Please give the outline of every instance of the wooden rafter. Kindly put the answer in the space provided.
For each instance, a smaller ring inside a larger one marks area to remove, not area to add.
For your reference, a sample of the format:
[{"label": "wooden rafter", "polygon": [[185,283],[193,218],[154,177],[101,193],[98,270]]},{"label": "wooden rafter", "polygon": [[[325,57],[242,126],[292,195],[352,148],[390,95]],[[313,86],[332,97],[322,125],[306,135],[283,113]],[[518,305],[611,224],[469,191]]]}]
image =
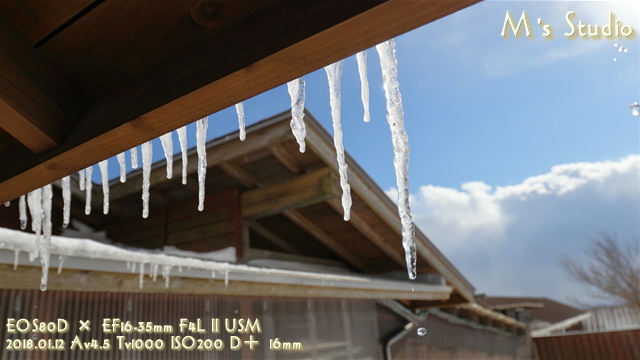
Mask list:
[{"label": "wooden rafter", "polygon": [[[370,224],[365,221],[352,209],[349,222],[352,225],[366,237],[370,240],[382,251],[399,265],[404,266],[406,263],[403,255],[393,250],[389,243],[392,239],[385,239],[372,229]],[[341,201],[338,197],[327,201],[328,204],[338,212],[342,213],[343,209]]]},{"label": "wooden rafter", "polygon": [[283,213],[286,217],[306,232],[310,234],[317,240],[330,249],[345,261],[361,271],[372,273],[374,272],[369,265],[365,263],[356,256],[346,250],[331,236],[327,234],[324,230],[320,228],[311,221],[295,210],[290,210]]}]

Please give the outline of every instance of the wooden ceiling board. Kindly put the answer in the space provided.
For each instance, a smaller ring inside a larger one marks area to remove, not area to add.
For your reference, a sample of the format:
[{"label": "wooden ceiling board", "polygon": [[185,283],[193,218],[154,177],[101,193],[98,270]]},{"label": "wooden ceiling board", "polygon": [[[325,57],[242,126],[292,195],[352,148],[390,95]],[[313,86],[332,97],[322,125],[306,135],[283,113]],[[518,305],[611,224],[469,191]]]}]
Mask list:
[{"label": "wooden ceiling board", "polygon": [[[75,22],[41,46],[40,50],[77,84],[95,97],[103,94],[131,80],[175,55],[203,42],[221,30],[269,6],[275,0],[259,1],[164,0],[144,1],[118,0],[108,0]],[[218,47],[218,51],[223,52],[226,50]]]},{"label": "wooden ceiling board", "polygon": [[0,3],[0,16],[4,19],[32,45],[36,45],[49,35],[79,14],[86,8],[93,4],[103,2],[94,0],[50,0],[46,1],[40,0],[2,0]]}]

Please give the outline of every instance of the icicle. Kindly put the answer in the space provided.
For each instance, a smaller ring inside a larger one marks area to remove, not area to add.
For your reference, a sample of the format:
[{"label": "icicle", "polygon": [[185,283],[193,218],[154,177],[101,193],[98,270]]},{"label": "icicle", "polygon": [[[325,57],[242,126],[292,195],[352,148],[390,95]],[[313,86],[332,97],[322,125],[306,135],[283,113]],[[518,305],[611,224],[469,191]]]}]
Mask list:
[{"label": "icicle", "polygon": [[33,255],[35,257],[39,256],[39,247],[40,239],[42,231],[42,189],[40,188],[28,193],[27,200],[32,221],[31,227],[33,232],[36,234],[36,241],[35,239],[36,246],[34,250]]},{"label": "icicle", "polygon": [[291,101],[291,111],[292,117],[290,124],[293,133],[299,145],[301,154],[305,152],[306,144],[305,145],[306,130],[304,122],[305,83],[303,77],[287,82],[288,91]]},{"label": "icicle", "polygon": [[170,132],[161,136],[160,137],[161,143],[164,151],[166,162],[166,170],[167,174],[166,175],[167,179],[171,179],[173,171],[173,146],[172,133]]},{"label": "icicle", "polygon": [[216,276],[216,271],[214,270],[212,270],[211,278],[214,279]]},{"label": "icicle", "polygon": [[402,242],[405,252],[408,274],[411,279],[416,279],[416,258],[415,233],[409,202],[409,183],[408,176],[409,154],[408,138],[404,126],[404,117],[401,94],[397,77],[397,60],[395,56],[395,44],[392,39],[376,46],[380,59],[386,100],[387,118],[391,132],[394,151],[394,162],[398,191],[398,210],[402,225]]},{"label": "icicle", "polygon": [[25,230],[27,226],[27,216],[26,197],[25,195],[21,195],[19,199],[19,211],[20,229]]},{"label": "icicle", "polygon": [[224,275],[225,287],[228,286],[229,280],[229,271],[227,270],[225,270]]},{"label": "icicle", "polygon": [[169,288],[170,276],[171,266],[165,265],[163,267],[162,274],[163,272],[163,277],[165,280],[165,288]]},{"label": "icicle", "polygon": [[152,276],[153,282],[156,282],[158,273],[158,269],[159,265],[157,264],[153,264],[152,267]]},{"label": "icicle", "polygon": [[138,160],[138,153],[137,146],[130,149],[131,160],[131,164],[133,169],[137,169],[139,165]]},{"label": "icicle", "polygon": [[63,268],[63,264],[65,259],[65,257],[61,255],[59,255],[59,263],[57,273],[60,274],[61,274]]},{"label": "icicle", "polygon": [[90,166],[85,169],[85,186],[86,194],[85,213],[86,215],[90,215],[91,211],[92,191],[92,174],[93,168],[94,167]]},{"label": "icicle", "polygon": [[131,267],[131,273],[135,273],[136,269],[136,265],[138,264],[134,263],[133,263]]},{"label": "icicle", "polygon": [[19,256],[20,250],[18,249],[14,249],[14,265],[13,269],[16,270],[18,268]]},{"label": "icicle", "polygon": [[235,105],[237,114],[238,115],[239,131],[239,140],[244,141],[246,137],[245,124],[245,120],[244,107],[243,102],[241,102]]},{"label": "icicle", "polygon": [[139,288],[141,289],[143,288],[144,276],[144,263],[140,263],[139,281]]},{"label": "icicle", "polygon": [[10,205],[10,201],[8,201],[4,203],[5,208],[6,207],[9,207]]},{"label": "icicle", "polygon": [[204,206],[205,186],[206,172],[207,168],[206,147],[206,137],[208,122],[208,118],[204,118],[197,121],[196,124],[197,151],[198,157],[198,170],[199,192],[199,199],[198,210],[203,212]]},{"label": "icicle", "polygon": [[366,50],[356,54],[356,56],[358,67],[361,84],[361,98],[363,103],[364,111],[364,121],[369,123],[370,119],[369,92],[369,86],[367,74],[366,54]]},{"label": "icicle", "polygon": [[78,177],[79,187],[80,191],[85,191],[86,180],[85,179],[85,169],[81,169],[83,170],[78,171],[79,179]]},{"label": "icicle", "polygon": [[187,136],[186,125],[177,130],[178,137],[180,145],[181,150],[182,164],[182,184],[187,184],[187,166],[188,162],[187,157]]},{"label": "icicle", "polygon": [[43,187],[42,194],[42,225],[44,234],[39,244],[37,241],[35,246],[39,247],[39,255],[42,266],[42,272],[40,290],[45,291],[47,286],[50,258],[50,253],[52,229],[51,213],[52,207],[52,185],[50,184]]},{"label": "icicle", "polygon": [[343,190],[342,197],[342,204],[344,212],[344,220],[348,221],[350,217],[350,209],[352,202],[350,192],[350,187],[348,183],[347,170],[342,139],[343,138],[340,115],[341,100],[340,96],[340,82],[342,71],[342,60],[325,67],[329,81],[331,113],[333,121],[334,137],[334,145],[336,150],[338,166],[340,177],[340,184]]},{"label": "icicle", "polygon": [[149,211],[149,198],[150,178],[150,174],[152,158],[152,144],[150,140],[149,142],[142,144],[142,153],[143,175],[142,195],[143,205],[143,218],[147,218]]},{"label": "icicle", "polygon": [[109,211],[109,188],[108,165],[108,159],[99,162],[99,169],[101,173],[101,178],[103,193],[103,213],[106,215]]},{"label": "icicle", "polygon": [[125,184],[126,180],[126,161],[125,154],[124,152],[117,154],[117,160],[119,164],[120,174],[120,182]]},{"label": "icicle", "polygon": [[126,266],[127,270],[130,270],[131,268],[131,262],[126,262]]},{"label": "icicle", "polygon": [[70,205],[71,199],[70,180],[70,176],[66,176],[61,179],[62,186],[63,208],[63,222],[62,224],[63,228],[67,228],[69,224],[70,220]]}]

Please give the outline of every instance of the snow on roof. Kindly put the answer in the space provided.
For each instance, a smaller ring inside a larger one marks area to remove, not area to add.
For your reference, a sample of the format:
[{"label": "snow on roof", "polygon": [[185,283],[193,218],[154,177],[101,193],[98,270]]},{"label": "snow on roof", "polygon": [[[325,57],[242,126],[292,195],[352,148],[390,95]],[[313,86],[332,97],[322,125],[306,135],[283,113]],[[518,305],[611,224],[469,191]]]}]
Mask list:
[{"label": "snow on roof", "polygon": [[[324,286],[407,291],[410,287],[417,295],[421,292],[451,293],[451,286],[435,285],[416,282],[389,280],[358,274],[347,274],[280,269],[261,267],[188,257],[178,255],[194,255],[187,252],[175,252],[171,255],[164,252],[138,249],[134,250],[86,239],[75,239],[52,235],[51,244],[51,267],[58,266],[60,271],[62,267],[74,269],[126,273],[135,272],[136,264],[139,264],[140,287],[143,288],[143,279],[145,274],[156,278],[159,268],[169,287],[169,276],[200,278],[211,278],[219,274],[223,275],[226,283],[230,280],[285,284],[294,284],[310,286]],[[14,269],[21,265],[33,266],[34,256],[26,256],[35,250],[35,234],[0,228],[0,263],[14,264]],[[234,256],[227,259],[231,261],[236,260]]]}]

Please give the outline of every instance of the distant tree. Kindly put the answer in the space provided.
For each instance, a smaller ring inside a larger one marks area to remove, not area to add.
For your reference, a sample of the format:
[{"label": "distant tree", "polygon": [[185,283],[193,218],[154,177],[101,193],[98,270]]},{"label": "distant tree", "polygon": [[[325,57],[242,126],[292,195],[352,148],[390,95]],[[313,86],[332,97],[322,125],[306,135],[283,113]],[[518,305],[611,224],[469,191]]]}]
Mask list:
[{"label": "distant tree", "polygon": [[615,234],[607,233],[599,233],[597,238],[592,239],[590,247],[587,251],[587,262],[579,263],[574,259],[566,256],[561,259],[561,264],[570,276],[574,279],[593,290],[592,295],[601,299],[613,300],[631,306],[640,307],[640,239],[628,242],[621,241]]}]

